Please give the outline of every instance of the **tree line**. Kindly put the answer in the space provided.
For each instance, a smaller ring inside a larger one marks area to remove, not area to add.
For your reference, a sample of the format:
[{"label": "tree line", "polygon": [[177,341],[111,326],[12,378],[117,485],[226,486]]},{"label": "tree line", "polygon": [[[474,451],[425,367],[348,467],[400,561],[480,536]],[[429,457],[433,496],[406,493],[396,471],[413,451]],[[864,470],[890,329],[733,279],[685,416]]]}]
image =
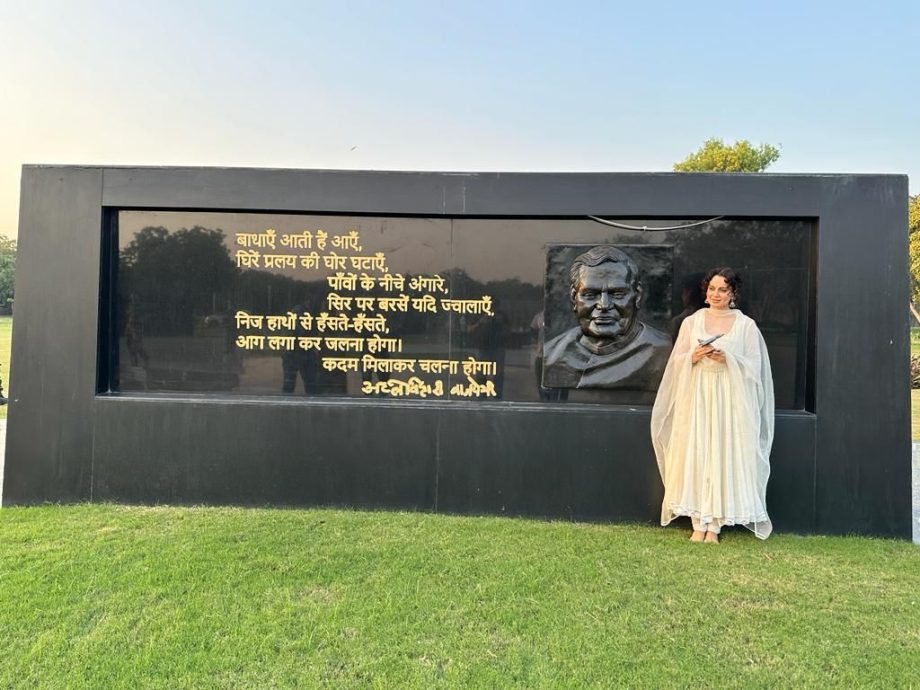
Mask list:
[{"label": "tree line", "polygon": [[7,309],[11,306],[14,295],[15,269],[17,246],[16,240],[0,236],[0,310]]}]

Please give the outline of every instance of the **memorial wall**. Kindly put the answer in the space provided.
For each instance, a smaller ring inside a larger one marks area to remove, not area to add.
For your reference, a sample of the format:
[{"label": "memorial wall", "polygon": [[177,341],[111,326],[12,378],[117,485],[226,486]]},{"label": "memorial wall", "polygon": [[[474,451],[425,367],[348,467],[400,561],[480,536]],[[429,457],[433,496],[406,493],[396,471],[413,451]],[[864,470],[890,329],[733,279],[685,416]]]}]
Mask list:
[{"label": "memorial wall", "polygon": [[911,538],[909,372],[906,177],[886,175],[577,174],[437,173],[67,166],[23,167],[7,445],[2,491],[3,505],[80,501],[143,503],[332,506],[657,523],[663,491],[649,436],[650,408],[679,323],[701,305],[701,273],[716,266],[733,266],[744,278],[739,307],[758,322],[771,358],[777,411],[767,501],[776,532],[857,533]]}]

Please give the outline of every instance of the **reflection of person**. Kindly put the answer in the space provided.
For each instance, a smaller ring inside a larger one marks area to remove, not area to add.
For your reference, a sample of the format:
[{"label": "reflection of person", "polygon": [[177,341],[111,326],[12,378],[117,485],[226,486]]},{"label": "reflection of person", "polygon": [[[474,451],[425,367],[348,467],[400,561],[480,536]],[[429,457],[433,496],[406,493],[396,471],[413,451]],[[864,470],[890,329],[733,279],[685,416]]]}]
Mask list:
[{"label": "reflection of person", "polygon": [[[316,349],[302,350],[298,342],[294,350],[281,351],[282,375],[282,392],[286,394],[294,393],[297,386],[298,375],[303,383],[304,395],[336,395],[345,394],[347,389],[347,381],[345,372],[325,370],[322,365],[322,354]],[[318,297],[308,295],[304,302],[293,306],[288,310],[299,316],[305,313],[316,313],[319,302]],[[293,330],[285,331],[285,335],[293,335],[296,339],[308,335],[309,331],[303,327],[303,323],[299,318]]]},{"label": "reflection of person", "polygon": [[132,292],[128,305],[125,328],[125,338],[131,366],[138,367],[142,361],[145,368],[149,362],[149,357],[144,347],[143,340],[143,330],[138,313],[137,296]]},{"label": "reflection of person", "polygon": [[530,328],[535,334],[535,343],[532,358],[536,384],[540,400],[549,401],[557,401],[561,399],[564,391],[557,389],[551,389],[543,386],[543,372],[545,329],[544,311],[540,311],[535,314],[530,323]]},{"label": "reflection of person", "polygon": [[696,272],[685,276],[681,284],[681,302],[684,309],[671,320],[671,333],[672,340],[676,340],[681,325],[684,319],[705,306],[705,296],[702,290],[701,284],[706,275],[700,272]]},{"label": "reflection of person", "polygon": [[571,303],[579,325],[548,341],[544,348],[544,386],[559,388],[619,388],[654,391],[665,368],[671,343],[666,334],[641,322],[638,317],[642,293],[637,266],[630,257],[618,248],[602,244],[576,257],[570,269]]},{"label": "reflection of person", "polygon": [[[298,375],[300,376],[305,394],[312,393],[316,382],[319,356],[316,350],[306,351],[298,348],[290,351],[283,351],[281,355],[282,365],[282,392],[290,394],[295,392]],[[307,334],[298,317],[297,327],[289,334],[297,337],[303,336]],[[288,310],[299,316],[307,311],[306,306],[299,304],[293,306]]]},{"label": "reflection of person", "polygon": [[[710,271],[703,281],[709,308],[699,310],[684,320],[664,375],[652,413],[651,426],[652,440],[665,491],[661,517],[662,526],[679,516],[689,516],[693,524],[692,541],[717,541],[722,525],[745,525],[763,540],[773,531],[765,501],[774,424],[773,386],[768,355],[761,333],[752,319],[733,307],[742,281],[730,267]],[[720,336],[710,344],[702,344],[714,336]]]},{"label": "reflection of person", "polygon": [[479,360],[491,361],[496,363],[497,371],[493,380],[498,400],[502,399],[505,368],[506,351],[509,330],[507,320],[498,301],[493,300],[493,316],[484,315],[466,327],[466,331],[469,337],[469,343],[477,348]]}]

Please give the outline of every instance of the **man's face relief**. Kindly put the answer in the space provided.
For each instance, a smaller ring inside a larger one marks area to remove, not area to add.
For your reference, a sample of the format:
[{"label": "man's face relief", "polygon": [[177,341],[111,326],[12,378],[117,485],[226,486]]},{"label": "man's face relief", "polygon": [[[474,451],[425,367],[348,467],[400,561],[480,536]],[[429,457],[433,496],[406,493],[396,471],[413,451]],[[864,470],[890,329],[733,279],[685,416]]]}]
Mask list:
[{"label": "man's face relief", "polygon": [[622,263],[605,262],[598,266],[581,268],[580,279],[575,291],[574,300],[574,307],[582,332],[590,337],[616,339],[629,331],[636,317],[638,293],[629,282],[627,266]]}]

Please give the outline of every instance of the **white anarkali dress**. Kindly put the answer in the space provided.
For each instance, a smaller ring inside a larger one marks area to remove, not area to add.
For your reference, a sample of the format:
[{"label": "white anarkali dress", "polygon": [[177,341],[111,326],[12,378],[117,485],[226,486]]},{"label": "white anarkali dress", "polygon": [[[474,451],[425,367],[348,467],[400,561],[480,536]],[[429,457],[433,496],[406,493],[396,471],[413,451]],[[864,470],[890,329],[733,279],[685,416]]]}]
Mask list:
[{"label": "white anarkali dress", "polygon": [[753,320],[735,309],[732,327],[712,345],[725,353],[725,364],[704,357],[694,366],[690,356],[701,340],[711,336],[705,329],[705,309],[701,309],[684,320],[660,385],[651,418],[652,441],[665,490],[660,524],[666,525],[677,516],[689,516],[703,523],[719,526],[742,525],[752,530],[758,538],[766,539],[773,529],[766,508],[766,488],[769,475],[769,457],[774,431],[774,403],[772,379],[768,355],[761,333]]}]

